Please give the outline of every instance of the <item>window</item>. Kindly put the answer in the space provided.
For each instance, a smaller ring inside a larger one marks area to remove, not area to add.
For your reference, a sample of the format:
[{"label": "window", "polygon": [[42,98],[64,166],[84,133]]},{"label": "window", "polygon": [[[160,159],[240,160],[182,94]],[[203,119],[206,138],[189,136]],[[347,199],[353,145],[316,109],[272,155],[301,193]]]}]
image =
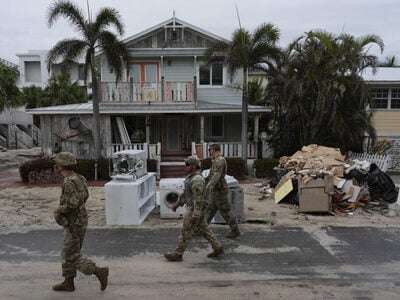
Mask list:
[{"label": "window", "polygon": [[78,80],[85,80],[85,65],[83,64],[79,64],[78,67]]},{"label": "window", "polygon": [[389,90],[386,88],[373,88],[371,90],[373,101],[373,109],[388,109],[388,104]]},{"label": "window", "polygon": [[220,64],[212,64],[214,65],[206,66],[200,66],[199,75],[199,84],[202,85],[222,86],[223,82],[223,66]]},{"label": "window", "polygon": [[393,109],[400,109],[400,88],[393,88],[391,91],[391,101],[390,108]]},{"label": "window", "polygon": [[224,128],[223,116],[219,115],[214,115],[216,116],[209,116],[207,119],[207,120],[209,131],[208,130],[210,137],[223,137],[223,131],[224,133],[223,126]]},{"label": "window", "polygon": [[400,88],[374,88],[370,90],[372,95],[373,101],[373,108],[376,109],[400,109]]}]

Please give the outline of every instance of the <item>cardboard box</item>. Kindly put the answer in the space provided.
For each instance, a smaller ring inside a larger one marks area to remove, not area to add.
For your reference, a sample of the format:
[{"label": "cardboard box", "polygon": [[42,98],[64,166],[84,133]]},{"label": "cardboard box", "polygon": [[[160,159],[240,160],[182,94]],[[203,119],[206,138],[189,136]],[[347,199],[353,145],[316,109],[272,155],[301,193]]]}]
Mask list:
[{"label": "cardboard box", "polygon": [[299,181],[299,212],[331,212],[331,195],[334,191],[334,176],[325,176],[325,179],[319,179],[311,180],[306,183]]}]

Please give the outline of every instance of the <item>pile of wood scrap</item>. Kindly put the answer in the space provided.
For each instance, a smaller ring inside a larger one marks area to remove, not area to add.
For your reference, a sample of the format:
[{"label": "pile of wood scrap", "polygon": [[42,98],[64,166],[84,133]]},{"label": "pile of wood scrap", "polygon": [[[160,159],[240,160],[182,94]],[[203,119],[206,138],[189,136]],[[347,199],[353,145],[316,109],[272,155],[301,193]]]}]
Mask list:
[{"label": "pile of wood scrap", "polygon": [[332,175],[343,176],[345,156],[341,154],[340,149],[333,148],[312,144],[307,146],[302,147],[301,151],[298,151],[289,157],[285,156],[281,157],[279,161],[279,165],[274,169],[279,170],[286,170],[288,169],[293,170],[304,177],[321,177],[321,175]]},{"label": "pile of wood scrap", "polygon": [[[279,165],[274,169],[286,174],[281,177],[278,184],[270,187],[274,188],[272,195],[276,203],[284,200],[286,196],[297,192],[292,182],[297,181],[298,183],[303,182],[302,186],[312,180],[318,180],[328,176],[333,176],[335,185],[334,191],[329,191],[328,199],[332,198],[329,212],[341,213],[348,212],[353,210],[369,201],[369,197],[368,188],[352,179],[347,180],[343,178],[345,170],[353,163],[345,160],[345,156],[341,154],[340,149],[333,148],[312,144],[305,146],[290,157],[286,156],[280,158]],[[326,195],[324,194],[322,198],[326,199]],[[317,185],[309,185],[314,187]],[[300,197],[299,201],[303,200]],[[314,200],[319,202],[319,199]],[[310,207],[309,202],[307,207]],[[326,189],[325,193],[328,193]]]}]

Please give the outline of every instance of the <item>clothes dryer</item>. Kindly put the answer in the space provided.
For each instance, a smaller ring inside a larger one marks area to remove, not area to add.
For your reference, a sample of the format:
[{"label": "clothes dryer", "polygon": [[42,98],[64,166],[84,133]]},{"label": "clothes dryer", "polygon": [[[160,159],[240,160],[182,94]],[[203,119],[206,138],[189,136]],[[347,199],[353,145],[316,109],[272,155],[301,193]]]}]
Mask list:
[{"label": "clothes dryer", "polygon": [[[244,221],[243,211],[244,203],[244,196],[243,189],[239,185],[238,181],[232,176],[226,174],[225,178],[227,182],[228,186],[228,200],[231,206],[233,212],[237,219],[238,224]],[[212,223],[225,224],[227,223],[218,211],[215,216],[211,221]]]},{"label": "clothes dryer", "polygon": [[186,211],[186,206],[176,208],[177,209],[175,213],[172,209],[173,204],[178,200],[179,195],[183,193],[184,187],[184,182],[185,178],[164,178],[159,181],[160,201],[160,218],[182,218]]}]

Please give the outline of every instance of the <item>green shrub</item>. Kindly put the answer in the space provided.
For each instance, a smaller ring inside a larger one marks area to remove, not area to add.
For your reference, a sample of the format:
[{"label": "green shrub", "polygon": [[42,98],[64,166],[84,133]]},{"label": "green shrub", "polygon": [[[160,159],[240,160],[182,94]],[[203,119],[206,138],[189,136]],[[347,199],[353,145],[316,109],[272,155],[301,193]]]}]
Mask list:
[{"label": "green shrub", "polygon": [[51,159],[47,158],[42,158],[35,160],[26,162],[20,165],[19,170],[20,176],[23,182],[25,183],[29,183],[29,173],[32,171],[40,172],[40,171],[48,169],[52,169],[54,165],[54,163]]},{"label": "green shrub", "polygon": [[[28,183],[29,181],[29,173],[32,171],[40,172],[40,171],[48,169],[53,169],[54,163],[50,158],[43,158],[35,160],[26,162],[22,164],[19,168],[20,176],[23,182]],[[84,176],[88,180],[95,180],[95,161],[92,159],[77,159],[77,165],[75,169],[76,172]],[[98,172],[98,180],[110,180],[110,163],[109,159],[102,158],[98,160],[98,166],[97,164]]]},{"label": "green shrub", "polygon": [[255,174],[257,178],[269,177],[270,178],[275,176],[277,171],[272,168],[276,167],[279,163],[279,159],[271,158],[264,158],[262,159],[258,159],[254,161]]}]

